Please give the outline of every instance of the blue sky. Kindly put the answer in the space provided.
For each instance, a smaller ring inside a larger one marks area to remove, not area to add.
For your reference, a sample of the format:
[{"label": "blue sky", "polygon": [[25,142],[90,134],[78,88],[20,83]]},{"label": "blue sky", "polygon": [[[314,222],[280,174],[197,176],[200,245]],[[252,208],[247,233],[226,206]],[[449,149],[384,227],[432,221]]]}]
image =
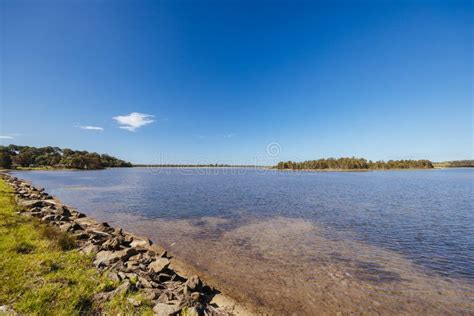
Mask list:
[{"label": "blue sky", "polygon": [[[434,161],[473,158],[473,7],[471,1],[327,1],[261,1],[33,1],[3,0],[1,4],[1,75],[0,142],[39,146],[52,145],[112,154],[136,163],[270,163],[276,160],[302,160],[333,156],[358,156],[374,159],[428,158]],[[268,146],[276,150],[269,154]]]}]

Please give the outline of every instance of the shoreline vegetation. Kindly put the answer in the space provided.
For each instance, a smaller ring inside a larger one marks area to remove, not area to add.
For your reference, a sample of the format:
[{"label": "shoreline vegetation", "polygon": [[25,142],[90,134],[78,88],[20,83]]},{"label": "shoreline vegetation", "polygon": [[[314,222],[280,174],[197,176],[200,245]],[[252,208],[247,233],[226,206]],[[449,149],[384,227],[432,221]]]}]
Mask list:
[{"label": "shoreline vegetation", "polygon": [[337,159],[333,158],[313,160],[298,162],[289,161],[283,162],[279,162],[274,168],[283,170],[287,169],[294,170],[346,170],[357,171],[372,170],[403,169],[430,169],[434,168],[432,162],[428,160],[400,160],[378,161],[374,162],[363,158],[350,157],[343,157]]},{"label": "shoreline vegetation", "polygon": [[373,161],[362,158],[350,157],[343,157],[341,158],[331,158],[305,161],[301,162],[285,161],[287,162],[280,162],[275,166],[271,167],[274,169],[283,170],[320,171],[366,171],[389,170],[416,170],[423,169],[446,168],[474,167],[474,160],[451,161],[440,163],[435,163],[425,159],[421,160],[398,160],[378,161]]},{"label": "shoreline vegetation", "polygon": [[11,144],[7,146],[0,146],[0,169],[38,170],[61,169],[95,170],[113,167],[132,167],[131,163],[106,154],[100,154],[93,152],[72,150],[68,148],[60,149],[62,148],[52,146],[42,147],[20,146]]},{"label": "shoreline vegetation", "polygon": [[459,160],[455,161],[451,161],[439,162],[433,163],[434,167],[437,168],[474,168],[474,160]]},{"label": "shoreline vegetation", "polygon": [[104,315],[179,315],[183,316],[198,315],[250,315],[248,310],[205,283],[196,275],[188,276],[189,271],[184,264],[174,259],[162,248],[152,243],[149,239],[136,236],[106,223],[100,223],[70,207],[62,204],[47,193],[7,173],[0,173],[0,265],[0,304],[5,312],[12,314]]},{"label": "shoreline vegetation", "polygon": [[432,162],[428,160],[400,160],[378,161],[374,162],[361,158],[353,158],[332,158],[322,159],[300,162],[286,161],[288,162],[280,162],[274,166],[248,165],[217,164],[134,164],[133,167],[146,168],[252,168],[281,170],[318,171],[327,172],[362,171],[407,170],[434,169],[437,168],[465,168],[474,167],[474,160],[467,160],[440,162]]},{"label": "shoreline vegetation", "polygon": [[249,168],[310,171],[366,171],[389,170],[429,169],[438,168],[467,168],[474,167],[474,160],[465,160],[438,162],[433,162],[429,160],[403,160],[373,161],[362,158],[353,157],[331,158],[302,161],[304,162],[282,161],[274,166],[217,163],[209,164],[133,164],[106,154],[100,154],[93,152],[72,150],[67,148],[52,147],[52,146],[43,147],[21,146],[12,144],[7,146],[0,146],[0,169],[29,170],[96,170],[108,168],[138,167],[157,168]]}]

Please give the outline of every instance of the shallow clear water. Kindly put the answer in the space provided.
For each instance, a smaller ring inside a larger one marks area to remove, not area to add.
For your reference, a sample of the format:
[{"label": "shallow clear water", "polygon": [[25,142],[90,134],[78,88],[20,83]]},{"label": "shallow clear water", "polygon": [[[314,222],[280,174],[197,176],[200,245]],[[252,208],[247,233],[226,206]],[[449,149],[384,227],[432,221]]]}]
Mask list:
[{"label": "shallow clear water", "polygon": [[[16,172],[17,176],[31,181],[71,205],[88,214],[149,235],[168,245],[187,239],[193,231],[200,241],[205,240],[204,248],[219,248],[232,233],[238,234],[229,243],[235,250],[255,257],[254,265],[270,265],[265,258],[271,251],[263,247],[265,235],[257,240],[258,231],[272,227],[275,240],[285,231],[285,249],[292,248],[292,256],[306,258],[309,268],[316,259],[338,265],[345,264],[357,267],[360,276],[384,282],[399,278],[404,273],[383,270],[385,259],[375,256],[369,260],[352,260],[364,251],[362,247],[372,247],[387,257],[399,256],[427,275],[433,275],[456,283],[458,279],[471,285],[474,280],[474,169],[366,172],[289,172],[260,169],[215,169],[133,168],[95,171],[38,171]],[[315,250],[315,233],[303,232],[306,226],[296,225],[295,221],[318,227],[318,242],[332,245],[323,259],[321,249]],[[364,245],[349,253],[343,253],[348,244]],[[166,238],[156,232],[155,228],[166,233]],[[175,230],[162,223],[173,223]],[[290,230],[288,222],[296,226]],[[262,223],[267,225],[255,228]],[[257,244],[260,250],[255,252]]]}]

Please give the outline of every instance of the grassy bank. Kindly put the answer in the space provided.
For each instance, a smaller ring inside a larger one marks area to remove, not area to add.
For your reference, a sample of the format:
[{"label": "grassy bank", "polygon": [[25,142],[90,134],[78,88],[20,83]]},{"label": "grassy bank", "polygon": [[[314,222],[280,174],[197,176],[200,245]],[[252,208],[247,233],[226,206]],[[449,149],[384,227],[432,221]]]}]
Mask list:
[{"label": "grassy bank", "polygon": [[[122,314],[152,314],[150,305],[140,297],[138,293],[120,293],[106,303],[99,304],[94,301],[94,294],[106,290],[112,290],[121,285],[117,281],[110,281],[106,274],[100,276],[92,264],[92,257],[82,254],[75,246],[75,242],[71,236],[41,222],[37,219],[20,215],[16,213],[18,207],[14,201],[12,190],[4,181],[0,181],[0,305],[9,305],[17,312],[23,314],[58,315],[80,315],[98,313],[111,315]],[[133,298],[141,303],[141,307],[134,307],[128,298]]]}]

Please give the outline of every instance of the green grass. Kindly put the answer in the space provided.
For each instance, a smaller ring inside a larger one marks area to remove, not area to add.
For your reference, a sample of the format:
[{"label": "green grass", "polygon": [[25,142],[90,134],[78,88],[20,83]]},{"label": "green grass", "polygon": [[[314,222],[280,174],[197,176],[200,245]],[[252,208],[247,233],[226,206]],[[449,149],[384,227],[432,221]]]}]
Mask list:
[{"label": "green grass", "polygon": [[70,236],[40,222],[36,219],[16,214],[17,206],[14,201],[11,189],[4,181],[0,181],[0,305],[8,305],[13,307],[15,311],[21,314],[40,315],[85,315],[99,312],[103,314],[114,315],[151,314],[151,306],[145,302],[138,308],[133,306],[127,301],[127,297],[133,297],[140,300],[139,293],[129,293],[117,296],[111,301],[98,307],[92,300],[94,294],[105,289],[110,290],[118,285],[110,281],[106,275],[100,275],[92,264],[92,257],[84,255],[75,248],[75,242]]}]

